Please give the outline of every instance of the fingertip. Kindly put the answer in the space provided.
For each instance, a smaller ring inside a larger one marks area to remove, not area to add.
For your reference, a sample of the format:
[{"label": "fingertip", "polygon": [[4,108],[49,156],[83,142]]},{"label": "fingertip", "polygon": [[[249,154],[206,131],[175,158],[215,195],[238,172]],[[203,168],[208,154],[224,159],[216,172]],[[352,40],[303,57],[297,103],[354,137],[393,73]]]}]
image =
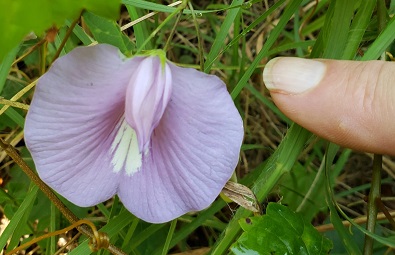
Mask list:
[{"label": "fingertip", "polygon": [[327,67],[325,63],[317,60],[297,58],[293,57],[279,57],[273,59],[268,62],[263,72],[263,79],[266,86],[270,91],[275,91],[290,94],[300,94],[317,86],[321,81],[325,75]]},{"label": "fingertip", "polygon": [[[395,123],[392,118],[395,114],[393,99],[395,95],[395,89],[393,85],[395,81],[395,64],[381,61],[371,61],[363,62],[355,61],[323,60],[304,60],[297,58],[278,58],[269,62],[264,71],[263,79],[275,103],[282,112],[295,122],[319,136],[342,146],[361,151],[383,154],[395,155],[395,139],[392,139]],[[318,67],[318,72],[307,74]]]}]

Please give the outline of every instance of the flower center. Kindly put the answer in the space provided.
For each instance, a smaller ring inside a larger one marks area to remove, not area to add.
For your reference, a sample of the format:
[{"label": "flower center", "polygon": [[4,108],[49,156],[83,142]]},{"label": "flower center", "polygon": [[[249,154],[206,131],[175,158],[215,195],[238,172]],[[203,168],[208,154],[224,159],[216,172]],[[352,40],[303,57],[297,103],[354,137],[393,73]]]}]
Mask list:
[{"label": "flower center", "polygon": [[117,125],[117,132],[114,140],[112,143],[111,148],[112,158],[111,162],[113,165],[113,171],[117,173],[124,169],[125,169],[127,175],[132,175],[137,172],[138,172],[141,167],[142,163],[142,154],[140,153],[138,141],[136,133],[134,129],[128,124],[123,117]]}]

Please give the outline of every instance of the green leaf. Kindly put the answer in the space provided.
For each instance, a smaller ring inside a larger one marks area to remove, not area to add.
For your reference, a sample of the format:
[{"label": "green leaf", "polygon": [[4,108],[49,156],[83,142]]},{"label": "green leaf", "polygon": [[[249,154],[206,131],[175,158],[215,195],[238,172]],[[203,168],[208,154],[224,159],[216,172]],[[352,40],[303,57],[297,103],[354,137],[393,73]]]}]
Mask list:
[{"label": "green leaf", "polygon": [[235,254],[287,254],[312,254],[316,255],[328,253],[332,247],[331,241],[319,234],[317,230],[308,222],[304,222],[302,215],[293,212],[285,206],[275,203],[270,203],[267,207],[266,215],[248,218],[240,220],[240,224],[245,232],[231,248]]},{"label": "green leaf", "polygon": [[119,26],[113,21],[96,15],[90,12],[85,12],[83,16],[85,21],[96,40],[100,43],[105,43],[110,44],[118,48],[122,53],[126,54],[134,48],[130,41],[128,37],[122,33]]},{"label": "green leaf", "polygon": [[0,61],[4,57],[6,53],[16,46],[29,32],[34,31],[37,35],[41,35],[44,31],[52,26],[59,26],[63,25],[66,19],[76,19],[82,10],[88,10],[94,12],[99,15],[114,19],[119,16],[120,0],[106,1],[108,0],[34,0],[30,1],[18,0],[8,1],[2,0],[0,3],[0,16],[2,19],[0,26],[2,47],[0,49]]}]

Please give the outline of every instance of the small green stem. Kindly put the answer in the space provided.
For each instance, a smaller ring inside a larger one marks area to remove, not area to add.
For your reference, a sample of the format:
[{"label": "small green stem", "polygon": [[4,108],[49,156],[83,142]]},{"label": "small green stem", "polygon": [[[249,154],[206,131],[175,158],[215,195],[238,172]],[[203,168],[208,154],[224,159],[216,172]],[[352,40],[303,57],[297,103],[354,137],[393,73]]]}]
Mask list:
[{"label": "small green stem", "polygon": [[68,39],[73,31],[73,30],[80,19],[82,12],[81,12],[77,19],[75,19],[68,29],[62,41],[53,58],[52,63],[59,57],[61,52],[65,45]]},{"label": "small green stem", "polygon": [[[382,159],[382,155],[374,154],[373,165],[373,171],[372,178],[371,187],[368,200],[368,205],[367,226],[367,230],[372,233],[374,233],[376,224],[376,220],[378,211],[378,206],[377,208],[376,200],[380,198],[381,190],[381,177]],[[364,250],[363,254],[368,255],[372,254],[373,250],[373,242],[374,242],[373,238],[366,235],[365,237]]]},{"label": "small green stem", "polygon": [[159,25],[149,36],[142,44],[138,49],[136,53],[137,54],[139,54],[144,48],[147,43],[163,28],[169,21],[173,19],[175,15],[176,15],[180,12],[187,6],[188,0],[183,0],[183,2],[178,6],[176,10],[172,13],[162,22]]},{"label": "small green stem", "polygon": [[179,13],[179,15],[177,17],[176,22],[175,22],[168,38],[166,43],[164,47],[164,51],[166,52],[167,51],[169,47],[175,32],[178,24],[181,18],[181,13]]},{"label": "small green stem", "polygon": [[189,9],[191,10],[192,15],[196,31],[198,40],[199,55],[200,69],[202,72],[204,69],[204,60],[203,43],[202,38],[200,32],[199,25],[196,18],[196,14],[195,13],[191,2],[188,2]]},{"label": "small green stem", "polygon": [[391,225],[394,230],[395,228],[395,221],[391,214],[387,209],[381,199],[382,198],[377,198],[376,201],[375,201],[378,207],[386,217],[389,222]]}]

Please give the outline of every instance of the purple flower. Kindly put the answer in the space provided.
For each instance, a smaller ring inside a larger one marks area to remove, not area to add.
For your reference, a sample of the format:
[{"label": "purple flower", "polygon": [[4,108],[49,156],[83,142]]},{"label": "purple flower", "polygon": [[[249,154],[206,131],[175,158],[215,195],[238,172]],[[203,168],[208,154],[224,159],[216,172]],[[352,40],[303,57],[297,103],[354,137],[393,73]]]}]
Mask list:
[{"label": "purple flower", "polygon": [[67,199],[80,206],[91,206],[102,202],[117,194],[127,209],[143,220],[156,223],[169,221],[187,212],[206,208],[217,196],[237,165],[243,134],[243,123],[224,84],[219,78],[188,68],[178,67],[165,59],[164,54],[126,58],[114,47],[107,44],[87,47],[79,47],[56,61],[47,73],[40,78],[26,119],[25,139],[41,178],[51,187]]}]

